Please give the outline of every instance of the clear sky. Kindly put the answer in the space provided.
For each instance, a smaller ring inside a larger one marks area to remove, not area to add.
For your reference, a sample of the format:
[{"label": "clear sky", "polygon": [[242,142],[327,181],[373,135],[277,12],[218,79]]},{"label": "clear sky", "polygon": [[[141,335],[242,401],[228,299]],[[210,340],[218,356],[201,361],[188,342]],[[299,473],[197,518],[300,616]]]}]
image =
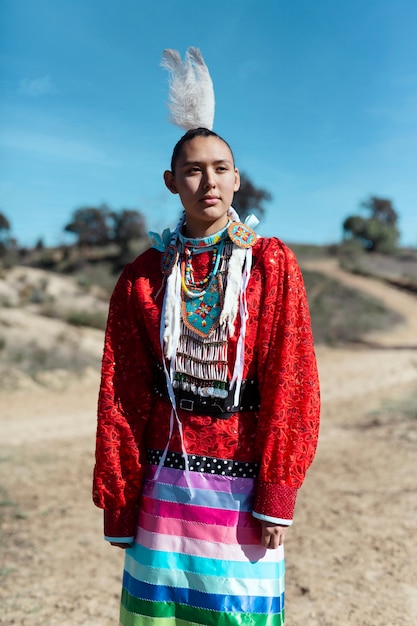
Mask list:
[{"label": "clear sky", "polygon": [[113,209],[134,208],[143,211],[149,228],[157,231],[174,224],[179,213],[178,198],[164,189],[162,173],[169,165],[172,147],[183,133],[167,121],[167,72],[159,66],[163,48],[177,48],[183,56],[188,45],[199,47],[210,70],[216,93],[215,130],[231,143],[238,167],[274,196],[257,231],[264,235],[275,235],[288,242],[334,243],[341,240],[341,224],[347,215],[358,212],[359,203],[371,194],[390,198],[399,214],[403,245],[417,245],[417,0],[224,0],[220,3],[177,0],[0,0],[0,209],[10,220],[13,234],[22,245],[32,245],[41,237],[48,246],[72,240],[63,230],[75,208],[108,203]]}]

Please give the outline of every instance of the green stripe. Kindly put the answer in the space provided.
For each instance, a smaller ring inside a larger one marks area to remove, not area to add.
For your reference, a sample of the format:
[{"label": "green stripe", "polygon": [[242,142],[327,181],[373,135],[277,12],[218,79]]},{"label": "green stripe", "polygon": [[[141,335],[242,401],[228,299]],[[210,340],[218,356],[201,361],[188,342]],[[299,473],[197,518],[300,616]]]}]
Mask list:
[{"label": "green stripe", "polygon": [[184,626],[197,624],[205,626],[232,626],[238,624],[242,626],[284,626],[284,610],[279,614],[235,613],[230,613],[214,611],[171,602],[155,602],[136,598],[130,594],[123,588],[122,592],[121,619],[122,626]]},{"label": "green stripe", "polygon": [[195,622],[187,622],[174,617],[160,618],[139,615],[137,614],[128,612],[122,605],[120,612],[120,625],[123,626],[201,626]]}]

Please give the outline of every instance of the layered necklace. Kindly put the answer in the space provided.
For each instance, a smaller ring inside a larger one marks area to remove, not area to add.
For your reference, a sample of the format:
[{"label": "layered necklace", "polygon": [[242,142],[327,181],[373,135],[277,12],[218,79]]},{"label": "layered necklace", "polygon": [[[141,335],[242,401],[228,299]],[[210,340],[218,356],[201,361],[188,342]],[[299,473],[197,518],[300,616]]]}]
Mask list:
[{"label": "layered necklace", "polygon": [[224,242],[222,241],[218,247],[213,247],[212,254],[212,267],[208,275],[199,281],[195,281],[193,272],[192,261],[193,255],[207,251],[204,249],[194,249],[187,246],[184,249],[184,257],[181,263],[181,281],[183,292],[187,298],[200,298],[204,296],[208,287],[213,279],[217,276],[221,254],[223,249]]}]

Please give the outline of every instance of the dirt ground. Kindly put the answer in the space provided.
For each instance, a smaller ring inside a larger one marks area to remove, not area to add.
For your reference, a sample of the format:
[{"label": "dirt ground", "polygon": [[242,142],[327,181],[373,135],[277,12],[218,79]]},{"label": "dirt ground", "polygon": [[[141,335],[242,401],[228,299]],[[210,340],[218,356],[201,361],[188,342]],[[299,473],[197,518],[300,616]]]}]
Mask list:
[{"label": "dirt ground", "polygon": [[[379,297],[403,314],[408,322],[390,333],[369,336],[364,344],[355,347],[334,349],[319,347],[317,351],[322,385],[323,406],[321,435],[317,456],[298,498],[295,520],[286,540],[287,586],[287,626],[415,626],[417,622],[417,421],[393,412],[374,412],[389,404],[393,405],[414,393],[414,403],[417,397],[417,299],[372,280],[345,274],[329,261],[309,264]],[[95,416],[98,373],[90,373],[82,383],[68,382],[66,388],[54,391],[37,388],[1,393],[0,438],[0,518],[2,522],[0,546],[0,624],[47,626],[108,626],[117,624],[123,553],[102,540],[102,514],[92,505],[90,496],[94,449]]]}]

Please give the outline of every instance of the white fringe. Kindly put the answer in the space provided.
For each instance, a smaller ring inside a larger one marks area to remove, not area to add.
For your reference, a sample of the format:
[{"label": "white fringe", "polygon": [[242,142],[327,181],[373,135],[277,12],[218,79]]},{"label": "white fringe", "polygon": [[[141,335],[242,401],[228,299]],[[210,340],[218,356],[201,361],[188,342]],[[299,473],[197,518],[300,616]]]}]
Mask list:
[{"label": "white fringe", "polygon": [[228,326],[229,336],[233,336],[234,332],[234,326],[237,314],[239,302],[239,294],[242,284],[242,270],[246,255],[246,249],[240,248],[234,244],[232,253],[229,262],[227,277],[227,282],[223,307],[220,317],[220,325],[227,323]]},{"label": "white fringe", "polygon": [[241,326],[237,345],[235,362],[233,374],[230,385],[231,389],[235,383],[234,405],[237,405],[240,395],[240,391],[243,377],[245,349],[246,326],[249,315],[248,313],[246,293],[247,286],[251,275],[252,259],[252,248],[246,249],[246,264],[241,279],[242,280],[239,301],[240,306]]},{"label": "white fringe", "polygon": [[179,336],[180,320],[180,301],[178,297],[178,292],[180,291],[181,277],[180,265],[178,262],[172,270],[171,274],[168,276],[165,295],[164,311],[165,315],[161,321],[164,325],[163,342],[165,356],[170,360],[173,356],[176,349],[175,338]]}]

